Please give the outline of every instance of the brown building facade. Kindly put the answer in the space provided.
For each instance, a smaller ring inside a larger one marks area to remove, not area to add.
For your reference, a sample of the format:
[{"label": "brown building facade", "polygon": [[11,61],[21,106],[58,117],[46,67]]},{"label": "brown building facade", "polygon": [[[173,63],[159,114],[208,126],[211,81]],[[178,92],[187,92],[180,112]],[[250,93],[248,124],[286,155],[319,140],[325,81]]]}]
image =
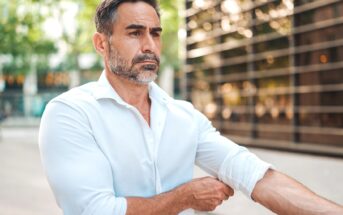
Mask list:
[{"label": "brown building facade", "polygon": [[343,0],[209,0],[186,1],[186,10],[187,48],[185,74],[186,79],[183,88],[188,100],[192,101],[194,105],[211,119],[216,128],[237,142],[243,144],[331,154],[343,156]]}]

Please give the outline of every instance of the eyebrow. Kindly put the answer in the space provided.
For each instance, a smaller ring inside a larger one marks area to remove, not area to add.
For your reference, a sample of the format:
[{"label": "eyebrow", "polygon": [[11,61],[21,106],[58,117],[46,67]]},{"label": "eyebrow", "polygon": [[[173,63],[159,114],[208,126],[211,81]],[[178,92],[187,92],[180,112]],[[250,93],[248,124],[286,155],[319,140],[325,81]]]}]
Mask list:
[{"label": "eyebrow", "polygon": [[[126,27],[127,30],[132,30],[134,29],[139,30],[143,30],[147,28],[146,26],[137,24],[132,24]],[[150,31],[155,32],[162,32],[162,28],[160,27],[154,27],[150,29],[152,30]]]}]

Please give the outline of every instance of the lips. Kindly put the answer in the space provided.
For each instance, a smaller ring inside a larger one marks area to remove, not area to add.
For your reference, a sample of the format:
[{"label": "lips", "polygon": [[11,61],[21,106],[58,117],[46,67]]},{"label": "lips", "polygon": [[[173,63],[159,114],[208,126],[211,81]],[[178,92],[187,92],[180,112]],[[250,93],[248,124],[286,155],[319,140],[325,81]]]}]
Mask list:
[{"label": "lips", "polygon": [[155,61],[142,61],[138,63],[149,64],[157,64],[157,62]]},{"label": "lips", "polygon": [[156,64],[154,64],[148,63],[150,64],[143,64],[141,68],[147,71],[149,71],[156,72],[157,68],[158,68]]},{"label": "lips", "polygon": [[158,57],[154,54],[149,54],[151,53],[147,54],[138,55],[132,60],[132,64],[139,64],[137,63],[146,64],[154,64],[158,65],[160,61],[159,62],[159,57]]}]

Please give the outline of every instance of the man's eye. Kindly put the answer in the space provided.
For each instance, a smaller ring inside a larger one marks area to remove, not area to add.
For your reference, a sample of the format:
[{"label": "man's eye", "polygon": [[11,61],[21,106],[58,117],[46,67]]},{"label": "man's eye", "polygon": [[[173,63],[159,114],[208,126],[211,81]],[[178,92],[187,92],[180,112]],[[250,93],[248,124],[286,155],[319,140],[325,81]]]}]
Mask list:
[{"label": "man's eye", "polygon": [[154,37],[160,37],[160,32],[153,32],[150,34]]},{"label": "man's eye", "polygon": [[130,32],[129,35],[132,36],[136,37],[141,35],[142,34],[138,31],[133,31],[135,32]]}]

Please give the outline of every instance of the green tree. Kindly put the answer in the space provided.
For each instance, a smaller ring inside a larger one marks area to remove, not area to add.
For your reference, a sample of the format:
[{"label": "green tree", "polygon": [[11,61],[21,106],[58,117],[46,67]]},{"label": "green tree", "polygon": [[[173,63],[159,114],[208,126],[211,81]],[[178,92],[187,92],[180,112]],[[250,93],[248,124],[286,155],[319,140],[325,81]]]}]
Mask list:
[{"label": "green tree", "polygon": [[[95,30],[93,23],[93,18],[95,9],[99,1],[95,0],[80,0],[66,1],[66,0],[62,2],[67,2],[76,5],[78,9],[74,20],[63,20],[63,16],[68,12],[63,6],[60,1],[55,3],[59,11],[59,19],[62,24],[62,39],[68,46],[68,52],[65,57],[64,62],[62,67],[67,70],[73,70],[80,71],[81,69],[79,62],[79,58],[81,54],[90,53],[95,52],[93,51],[92,38],[93,33]],[[75,24],[73,31],[70,33],[63,22],[73,21]]]},{"label": "green tree", "polygon": [[[97,0],[75,0],[71,2],[77,3],[79,10],[76,16],[76,26],[75,35],[67,35],[67,29],[63,29],[63,39],[69,46],[69,52],[67,57],[66,55],[66,68],[80,70],[80,67],[77,60],[80,54],[94,52],[92,41],[92,37],[95,30],[93,19],[95,13],[95,9],[100,2]],[[162,36],[163,44],[165,44],[162,54],[162,71],[164,66],[172,66],[176,71],[179,67],[178,50],[178,29],[179,25],[178,6],[180,1],[164,0],[160,1],[161,5],[163,32]],[[60,15],[63,16],[64,11],[62,7],[60,10]]]},{"label": "green tree", "polygon": [[21,1],[9,1],[1,0],[0,5],[2,9],[2,13],[0,16],[0,55],[4,55],[11,56],[12,60],[7,64],[3,65],[5,72],[16,73],[27,73],[31,70],[33,61],[37,63],[37,67],[43,69],[48,67],[48,55],[57,51],[57,50],[52,40],[45,38],[43,29],[41,28],[44,18],[40,12],[40,5],[39,1],[19,0]]},{"label": "green tree", "polygon": [[[60,1],[46,0],[22,0],[12,1],[0,0],[0,6],[3,12],[0,16],[0,54],[4,54],[11,55],[13,59],[11,63],[5,66],[6,70],[12,72],[19,72],[26,73],[30,70],[30,66],[32,62],[32,57],[38,58],[37,67],[42,69],[48,67],[49,55],[57,51],[57,41],[52,41],[46,38],[42,26],[47,17],[40,12],[40,8],[46,6],[50,9],[48,16],[57,11],[58,17],[61,23],[62,29],[62,37],[56,40],[64,41],[67,46],[67,52],[60,69],[69,71],[74,70],[78,71],[81,69],[78,60],[80,56],[85,53],[95,53],[92,43],[92,36],[95,30],[93,19],[96,7],[99,3],[99,0],[64,0]],[[167,66],[171,66],[174,70],[178,70],[179,66],[178,53],[178,27],[179,23],[178,8],[180,1],[164,0],[160,1],[161,7],[163,31],[162,40],[164,45],[161,62],[162,69]],[[78,7],[77,13],[73,20],[66,20],[62,17],[68,12],[68,8],[65,7],[65,3],[71,3]],[[64,23],[70,21],[75,23],[75,28],[71,33]],[[101,69],[100,58],[98,55],[98,60],[93,68],[98,70]]]},{"label": "green tree", "polygon": [[162,69],[167,66],[171,66],[174,70],[178,70],[180,66],[180,63],[178,55],[178,48],[179,44],[178,37],[179,24],[180,20],[179,16],[178,11],[179,6],[182,1],[178,0],[164,0],[160,1],[161,11],[161,19],[163,28],[162,39],[163,46],[162,55]]}]

